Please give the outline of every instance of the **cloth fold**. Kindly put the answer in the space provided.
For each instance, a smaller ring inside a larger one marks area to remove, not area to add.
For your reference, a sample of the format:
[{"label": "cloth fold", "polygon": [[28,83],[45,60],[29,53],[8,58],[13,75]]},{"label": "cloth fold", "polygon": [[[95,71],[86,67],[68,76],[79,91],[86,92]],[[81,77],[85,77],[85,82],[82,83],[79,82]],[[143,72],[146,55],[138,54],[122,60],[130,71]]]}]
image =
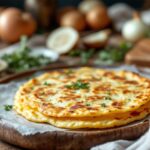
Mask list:
[{"label": "cloth fold", "polygon": [[91,148],[91,150],[150,150],[150,128],[145,134],[135,141],[122,140],[118,140],[110,142],[105,143],[100,145],[94,146],[96,147]]}]

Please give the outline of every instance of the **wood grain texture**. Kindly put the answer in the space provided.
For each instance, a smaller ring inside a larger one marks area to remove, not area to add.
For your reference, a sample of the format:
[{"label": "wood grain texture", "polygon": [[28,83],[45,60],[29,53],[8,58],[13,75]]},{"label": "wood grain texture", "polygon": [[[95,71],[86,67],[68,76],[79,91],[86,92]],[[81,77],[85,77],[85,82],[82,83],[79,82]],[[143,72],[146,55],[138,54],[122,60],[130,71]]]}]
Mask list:
[{"label": "wood grain texture", "polygon": [[[16,130],[7,126],[3,125],[3,124],[0,119],[0,139],[6,142],[26,149],[41,150],[86,150],[96,145],[106,142],[119,139],[123,139],[132,140],[137,138],[143,134],[148,130],[149,126],[149,121],[141,121],[133,123],[129,125],[110,129],[100,130],[69,130],[61,131],[56,129],[56,130],[43,133],[42,134],[40,133],[33,135],[24,136]],[[5,83],[11,81],[15,79],[23,78],[26,76],[28,76],[37,71],[38,70],[33,70],[31,71],[30,71],[14,75],[8,78],[6,78],[0,81],[0,83]],[[56,69],[56,66],[53,68],[46,68],[42,70],[51,70]],[[66,66],[60,66],[62,67],[57,67],[57,70],[59,68],[66,68]],[[72,67],[78,67],[76,66],[69,66]]]},{"label": "wood grain texture", "polygon": [[0,123],[0,139],[14,145],[19,146],[23,148],[25,148],[37,150],[86,150],[98,144],[114,140],[121,139],[125,139],[132,140],[137,138],[143,134],[147,131],[149,126],[149,121],[144,121],[146,122],[135,124],[136,125],[127,126],[111,129],[104,130],[74,131],[68,131],[64,132],[60,131],[47,132],[42,134],[38,134],[27,136],[22,136],[20,133],[13,129],[8,127],[4,126]]},{"label": "wood grain texture", "polygon": [[150,39],[144,39],[140,41],[132,48],[134,49],[130,49],[132,50],[128,52],[125,58],[125,62],[128,64],[132,64],[142,66],[150,66],[150,45],[149,47],[150,43]]},{"label": "wood grain texture", "polygon": [[5,142],[1,141],[0,142],[0,150],[24,150],[22,148],[18,148],[15,146],[13,146]]}]

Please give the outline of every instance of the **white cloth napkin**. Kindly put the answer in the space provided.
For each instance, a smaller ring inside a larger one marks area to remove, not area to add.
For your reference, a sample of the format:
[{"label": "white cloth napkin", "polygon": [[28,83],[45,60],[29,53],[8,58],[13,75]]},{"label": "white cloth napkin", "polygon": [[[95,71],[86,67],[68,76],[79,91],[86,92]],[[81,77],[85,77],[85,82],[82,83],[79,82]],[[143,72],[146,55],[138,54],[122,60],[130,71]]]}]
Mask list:
[{"label": "white cloth napkin", "polygon": [[114,142],[109,142],[99,145],[98,145],[90,149],[93,150],[150,150],[150,128],[146,133],[137,140],[135,141],[120,140],[112,141]]}]

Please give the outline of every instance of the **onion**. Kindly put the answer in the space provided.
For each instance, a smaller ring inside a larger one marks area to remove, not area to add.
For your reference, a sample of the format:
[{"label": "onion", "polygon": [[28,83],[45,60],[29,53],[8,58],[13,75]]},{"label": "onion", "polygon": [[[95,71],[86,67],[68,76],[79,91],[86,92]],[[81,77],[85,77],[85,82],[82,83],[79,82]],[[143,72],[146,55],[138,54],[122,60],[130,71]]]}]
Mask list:
[{"label": "onion", "polygon": [[57,22],[60,23],[61,18],[66,14],[72,12],[72,11],[76,11],[78,10],[74,7],[70,6],[62,8],[59,10],[58,10],[56,18]]},{"label": "onion", "polygon": [[107,9],[103,6],[100,6],[96,7],[87,13],[86,18],[88,24],[92,29],[97,30],[102,29],[106,27],[110,24],[110,19],[107,13]]},{"label": "onion", "polygon": [[85,29],[86,25],[86,23],[84,15],[78,11],[73,11],[68,13],[67,13],[62,16],[60,23],[61,26],[65,26],[72,27],[77,30],[79,31],[83,31]]},{"label": "onion", "polygon": [[0,35],[1,39],[5,41],[10,43],[17,42],[23,34],[29,36],[33,34],[35,32],[36,28],[36,23],[35,21],[29,13],[22,13],[19,9],[15,8],[7,8],[1,13],[0,18]]},{"label": "onion", "polygon": [[5,7],[0,7],[0,16],[1,14],[5,9]]},{"label": "onion", "polygon": [[86,0],[82,1],[79,5],[79,7],[78,7],[81,12],[85,14],[86,14],[92,9],[95,7],[97,7],[99,5],[103,5],[101,1],[99,0]]},{"label": "onion", "polygon": [[109,36],[111,32],[111,30],[107,29],[106,30],[102,30],[98,32],[93,33],[89,35],[83,37],[82,40],[85,45],[86,46],[92,48],[100,48],[106,45],[107,41],[109,38]]},{"label": "onion", "polygon": [[74,29],[70,27],[61,27],[55,30],[48,36],[47,41],[47,47],[52,50],[58,53],[59,54],[64,54],[69,52],[77,43],[79,39],[79,35],[77,31]]},{"label": "onion", "polygon": [[126,22],[132,18],[132,14],[134,10],[134,9],[127,4],[123,3],[117,3],[115,4],[114,4],[108,8],[108,12],[109,16],[111,19],[113,23],[114,29],[119,32],[120,32],[122,28],[125,23]]},{"label": "onion", "polygon": [[145,36],[147,29],[148,31],[148,26],[145,25],[141,19],[138,14],[134,14],[134,18],[125,23],[124,27],[123,25],[122,33],[123,37],[127,40],[131,42],[136,42]]}]

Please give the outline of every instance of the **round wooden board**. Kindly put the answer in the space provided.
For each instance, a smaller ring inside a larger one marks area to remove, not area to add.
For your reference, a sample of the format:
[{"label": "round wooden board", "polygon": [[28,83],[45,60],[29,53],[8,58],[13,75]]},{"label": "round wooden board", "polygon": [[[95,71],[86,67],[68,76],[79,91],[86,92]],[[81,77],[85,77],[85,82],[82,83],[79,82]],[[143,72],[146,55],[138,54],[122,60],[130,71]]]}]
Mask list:
[{"label": "round wooden board", "polygon": [[[149,122],[150,121],[146,120],[145,121],[141,121],[135,122],[126,126],[118,127],[110,129],[100,130],[71,130],[59,131],[61,130],[49,131],[44,133],[40,133],[32,135],[24,136],[16,130],[7,126],[3,125],[3,124],[0,120],[0,139],[11,144],[24,148],[28,149],[45,150],[84,150],[89,149],[94,146],[102,143],[114,140],[120,139],[133,140],[137,138],[143,134],[148,130],[149,126]],[[38,70],[31,70],[33,71],[29,71],[11,76],[0,80],[0,83],[4,83],[17,79],[26,77],[37,71]],[[60,66],[62,67],[45,68],[42,70],[52,70],[60,68],[67,68],[64,66]],[[69,66],[72,67],[78,67],[76,66]]]}]

